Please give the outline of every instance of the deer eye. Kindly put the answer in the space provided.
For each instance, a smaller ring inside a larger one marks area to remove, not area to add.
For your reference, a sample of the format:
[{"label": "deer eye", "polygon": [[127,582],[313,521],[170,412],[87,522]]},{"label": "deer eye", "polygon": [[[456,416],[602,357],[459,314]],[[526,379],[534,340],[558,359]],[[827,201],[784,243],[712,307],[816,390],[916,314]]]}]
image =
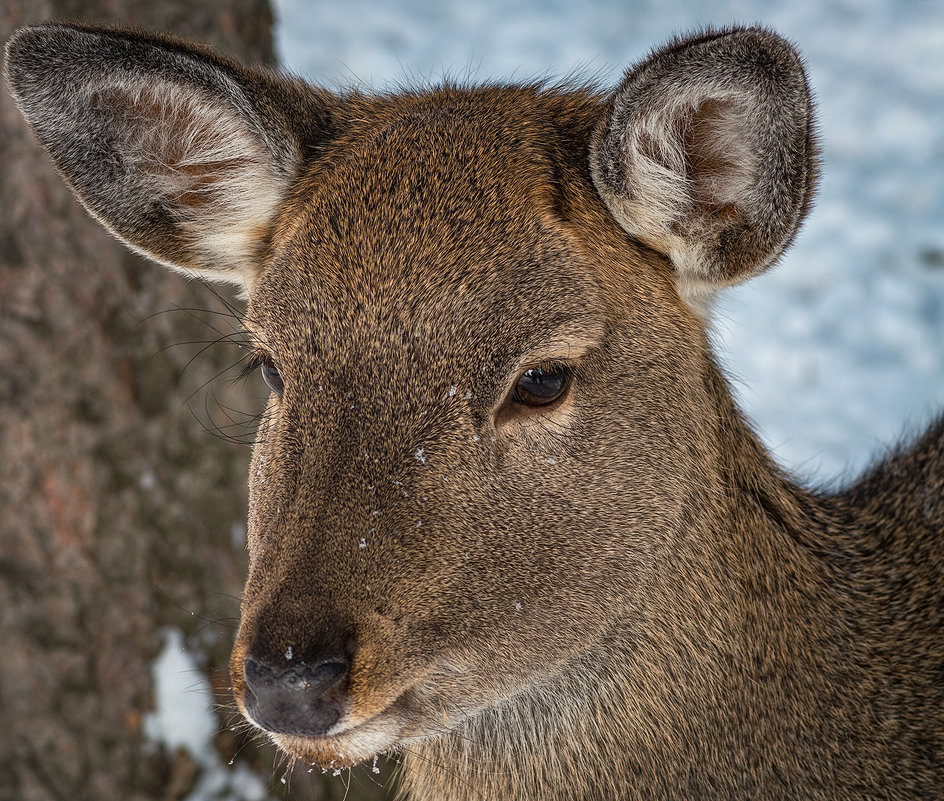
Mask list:
[{"label": "deer eye", "polygon": [[560,399],[566,392],[570,385],[571,375],[570,369],[566,366],[561,364],[552,364],[526,370],[518,379],[515,385],[512,399],[515,403],[533,407],[539,407],[546,406]]},{"label": "deer eye", "polygon": [[261,363],[260,368],[263,378],[270,390],[281,397],[284,389],[284,384],[278,369],[273,362],[266,360]]}]

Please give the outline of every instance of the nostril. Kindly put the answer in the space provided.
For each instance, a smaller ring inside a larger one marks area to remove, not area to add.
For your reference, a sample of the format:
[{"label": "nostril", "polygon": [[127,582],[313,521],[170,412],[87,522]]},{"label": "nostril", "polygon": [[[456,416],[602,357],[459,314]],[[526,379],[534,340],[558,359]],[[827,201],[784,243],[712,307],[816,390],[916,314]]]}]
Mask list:
[{"label": "nostril", "polygon": [[255,685],[271,686],[275,684],[300,684],[311,691],[326,690],[335,685],[347,672],[347,662],[338,660],[323,662],[317,665],[304,664],[288,668],[274,667],[250,658],[246,660],[242,670],[251,689]]},{"label": "nostril", "polygon": [[303,672],[304,679],[322,687],[326,690],[333,686],[344,677],[348,669],[348,663],[339,661],[329,661],[312,668],[304,665]]},{"label": "nostril", "polygon": [[250,718],[258,725],[271,732],[307,736],[322,735],[340,719],[343,695],[332,691],[345,676],[349,666],[346,660],[327,660],[316,665],[300,664],[287,669],[270,665],[248,657],[244,663],[244,675],[247,687],[244,703]]},{"label": "nostril", "polygon": [[314,666],[304,664],[286,669],[278,667],[273,667],[248,657],[244,664],[244,675],[250,689],[283,685],[296,685],[301,689],[311,692],[325,692],[342,678],[348,669],[347,663],[342,661],[327,661]]}]

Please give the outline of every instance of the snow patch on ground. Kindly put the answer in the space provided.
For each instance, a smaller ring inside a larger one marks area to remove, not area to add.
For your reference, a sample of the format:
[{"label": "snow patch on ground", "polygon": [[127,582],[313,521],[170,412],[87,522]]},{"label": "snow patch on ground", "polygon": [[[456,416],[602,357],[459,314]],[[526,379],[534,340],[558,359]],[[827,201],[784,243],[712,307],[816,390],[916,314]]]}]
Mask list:
[{"label": "snow patch on ground", "polygon": [[185,750],[202,769],[196,787],[186,796],[185,801],[265,801],[270,798],[265,784],[244,765],[224,766],[213,745],[214,739],[219,730],[219,722],[213,711],[215,702],[210,684],[202,673],[193,655],[186,650],[182,631],[168,627],[163,630],[164,647],[152,666],[156,709],[144,718],[144,730],[148,740],[172,753],[180,749]]}]

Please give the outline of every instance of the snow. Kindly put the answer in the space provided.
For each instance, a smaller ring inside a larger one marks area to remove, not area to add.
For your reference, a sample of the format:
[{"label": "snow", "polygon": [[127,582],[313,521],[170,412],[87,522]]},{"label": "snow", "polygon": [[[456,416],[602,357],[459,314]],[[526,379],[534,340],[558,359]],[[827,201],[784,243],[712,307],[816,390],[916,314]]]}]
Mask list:
[{"label": "snow", "polygon": [[219,730],[219,723],[212,711],[215,704],[211,687],[191,653],[185,649],[183,633],[178,629],[169,627],[163,630],[164,647],[152,666],[156,709],[146,716],[143,724],[146,737],[153,745],[162,745],[167,751],[186,750],[201,768],[197,784],[183,801],[265,801],[270,798],[264,783],[245,766],[225,767],[213,745],[214,739]]},{"label": "snow", "polygon": [[[163,631],[164,647],[153,664],[155,711],[146,716],[144,723],[145,733],[149,740],[162,743],[171,751],[181,748],[194,755],[202,754],[210,749],[218,728],[215,718],[206,714],[214,703],[209,683],[203,676],[192,655],[185,650],[181,630],[166,627]],[[189,699],[187,704],[180,703],[181,698]]]},{"label": "snow", "polygon": [[817,98],[824,153],[823,176],[816,206],[795,246],[773,272],[725,294],[716,315],[717,347],[742,405],[782,464],[804,477],[824,483],[859,471],[875,452],[907,432],[919,430],[944,403],[944,4],[937,0],[796,0],[788,4],[765,0],[618,0],[442,1],[403,0],[395,5],[366,0],[331,2],[276,0],[278,50],[286,67],[328,87],[365,86],[384,89],[441,78],[523,80],[541,76],[593,78],[601,87],[614,84],[625,67],[674,34],[709,24],[760,23],[776,29],[796,43],[804,54]]}]

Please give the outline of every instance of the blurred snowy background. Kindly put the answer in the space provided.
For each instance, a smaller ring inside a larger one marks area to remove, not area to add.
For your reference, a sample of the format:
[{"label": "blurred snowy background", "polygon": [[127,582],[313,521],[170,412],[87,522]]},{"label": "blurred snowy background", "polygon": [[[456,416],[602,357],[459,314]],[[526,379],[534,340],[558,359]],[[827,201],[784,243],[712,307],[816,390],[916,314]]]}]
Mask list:
[{"label": "blurred snowy background", "polygon": [[695,3],[690,0],[462,0],[379,2],[372,0],[275,0],[277,44],[284,67],[328,87],[368,86],[383,90],[408,81],[435,81],[445,76],[475,80],[581,77],[608,87],[616,83],[624,69],[673,34],[709,24],[762,23],[792,39],[804,54],[818,102],[825,165],[818,201],[796,244],[773,272],[725,294],[716,316],[717,346],[742,404],[782,463],[805,479],[826,485],[860,470],[878,450],[926,423],[944,404],[944,3],[939,0],[711,0]]}]

